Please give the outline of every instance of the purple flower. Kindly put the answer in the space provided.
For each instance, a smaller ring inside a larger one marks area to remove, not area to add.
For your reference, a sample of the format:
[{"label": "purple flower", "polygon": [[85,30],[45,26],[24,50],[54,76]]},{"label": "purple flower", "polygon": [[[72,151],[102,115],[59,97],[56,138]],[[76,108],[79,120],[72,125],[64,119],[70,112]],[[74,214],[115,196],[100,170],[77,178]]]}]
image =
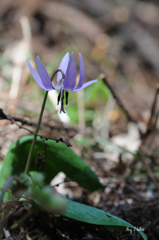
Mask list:
[{"label": "purple flower", "polygon": [[[61,108],[60,113],[62,112],[61,111],[65,113],[63,101],[64,99],[64,91],[66,91],[65,98],[66,96],[66,105],[68,102],[68,90],[74,91],[78,91],[83,89],[92,84],[93,83],[97,82],[97,79],[84,83],[85,75],[85,71],[83,59],[81,53],[79,53],[80,63],[80,68],[79,81],[77,87],[75,87],[76,79],[76,63],[74,55],[74,53],[71,54],[71,57],[69,57],[69,53],[66,53],[61,62],[58,69],[55,73],[57,72],[57,86],[55,87],[52,82],[52,79],[54,76],[50,78],[46,70],[39,57],[38,55],[36,59],[36,60],[39,76],[37,73],[27,59],[26,61],[29,69],[33,77],[39,86],[46,91],[56,90],[60,90],[60,92],[58,96],[58,104],[60,100],[61,97]],[[62,98],[61,95],[61,90],[62,92]]]}]

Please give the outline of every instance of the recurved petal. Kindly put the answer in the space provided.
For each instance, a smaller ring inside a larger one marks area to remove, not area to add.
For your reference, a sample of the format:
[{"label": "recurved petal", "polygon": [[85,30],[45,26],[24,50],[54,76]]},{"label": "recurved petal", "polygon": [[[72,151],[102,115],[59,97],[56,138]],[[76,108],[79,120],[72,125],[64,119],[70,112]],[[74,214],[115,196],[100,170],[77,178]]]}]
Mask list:
[{"label": "recurved petal", "polygon": [[44,86],[47,90],[48,91],[50,91],[54,89],[53,85],[49,76],[46,70],[39,57],[38,55],[36,59],[37,64],[37,68],[38,68],[39,75]]},{"label": "recurved petal", "polygon": [[72,91],[78,91],[83,89],[94,83],[98,81],[97,78],[96,80],[92,80],[84,84],[83,85],[82,87],[77,89],[73,89]]},{"label": "recurved petal", "polygon": [[41,80],[41,79],[37,73],[32,66],[28,60],[26,60],[26,62],[30,71],[31,74],[39,86],[43,89],[47,91],[46,87],[44,86]]},{"label": "recurved petal", "polygon": [[[68,68],[69,58],[69,53],[67,52],[63,58],[60,64],[58,69],[62,70],[64,73],[65,74],[66,74],[67,66]],[[59,81],[62,77],[62,75],[59,71],[57,74],[57,85]]]},{"label": "recurved petal", "polygon": [[75,85],[76,73],[76,63],[74,55],[74,53],[72,53],[70,58],[66,72],[64,83],[64,90],[71,90],[73,89]]},{"label": "recurved petal", "polygon": [[75,89],[77,90],[81,88],[84,83],[85,75],[85,71],[83,59],[81,53],[79,53],[80,63],[80,71],[79,82],[76,88]]}]

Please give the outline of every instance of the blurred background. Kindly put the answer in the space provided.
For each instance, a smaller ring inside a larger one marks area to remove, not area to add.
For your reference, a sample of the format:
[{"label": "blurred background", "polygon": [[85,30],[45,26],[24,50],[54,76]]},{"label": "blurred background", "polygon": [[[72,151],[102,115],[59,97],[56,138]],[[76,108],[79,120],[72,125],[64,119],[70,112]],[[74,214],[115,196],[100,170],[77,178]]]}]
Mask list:
[{"label": "blurred background", "polygon": [[[0,106],[6,114],[27,120],[30,127],[34,131],[33,125],[37,120],[45,92],[38,86],[30,74],[26,64],[26,57],[36,69],[35,56],[39,55],[50,75],[57,69],[62,58],[67,51],[75,53],[77,67],[79,71],[79,52],[81,52],[84,60],[86,76],[85,82],[98,78],[98,82],[79,92],[69,92],[69,103],[66,108],[67,114],[59,113],[57,106],[57,91],[50,92],[47,102],[42,125],[44,135],[57,138],[62,137],[73,144],[73,149],[93,168],[104,183],[108,183],[128,196],[131,201],[146,199],[151,199],[156,196],[159,186],[157,178],[158,174],[158,136],[158,106],[157,101],[150,128],[156,131],[144,137],[151,115],[153,102],[158,88],[159,76],[159,1],[139,0],[61,0],[57,1],[51,0],[29,0],[25,1],[17,0],[0,0]],[[3,159],[11,143],[20,137],[30,133],[25,130],[21,129],[7,121],[0,121],[0,131],[1,135],[0,144],[1,153],[0,158]],[[149,159],[147,166],[144,161],[138,161],[137,154],[139,146],[143,146]],[[125,181],[133,174],[139,178],[132,177],[129,183]],[[112,192],[112,200],[115,197]],[[153,167],[154,176],[151,171]],[[129,188],[128,192],[124,190]]]},{"label": "blurred background", "polygon": [[[158,210],[157,205],[159,205],[158,196],[159,185],[158,181],[159,163],[159,152],[158,115],[159,49],[159,1],[141,0],[62,0],[57,1],[51,0],[0,0],[0,106],[6,115],[15,117],[19,124],[33,131],[37,122],[43,99],[45,93],[36,83],[30,74],[26,64],[27,58],[36,69],[36,56],[39,55],[50,76],[57,69],[62,58],[66,52],[75,52],[77,68],[79,72],[79,52],[81,52],[84,60],[86,76],[85,82],[98,78],[98,82],[79,92],[69,92],[69,106],[65,106],[66,114],[60,113],[57,104],[57,91],[51,91],[47,101],[40,132],[46,136],[54,138],[62,138],[73,145],[72,149],[94,170],[101,181],[107,187],[101,192],[87,193],[74,183],[68,183],[66,194],[73,197],[80,198],[80,201],[100,208],[125,219],[133,224],[146,228],[149,222],[153,223],[149,229],[149,238],[158,240]],[[30,133],[7,120],[2,120],[0,124],[0,160],[3,160],[11,143],[21,137]],[[129,203],[129,207],[125,208],[123,198]],[[62,175],[62,179],[58,178],[57,183],[66,177]],[[145,200],[145,206],[140,207]],[[136,211],[130,205],[134,204]],[[121,205],[124,210],[120,211]],[[64,194],[64,188],[61,193]]]}]

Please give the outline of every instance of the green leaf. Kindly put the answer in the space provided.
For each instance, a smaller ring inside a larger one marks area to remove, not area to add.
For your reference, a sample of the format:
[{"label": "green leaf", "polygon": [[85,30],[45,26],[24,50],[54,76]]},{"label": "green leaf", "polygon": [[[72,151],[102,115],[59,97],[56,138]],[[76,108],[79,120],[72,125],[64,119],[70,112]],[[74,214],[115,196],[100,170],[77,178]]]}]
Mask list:
[{"label": "green leaf", "polygon": [[139,232],[141,236],[142,236],[144,240],[147,240],[147,238],[145,234],[141,231],[132,225],[125,221],[115,216],[100,210],[93,207],[89,206],[76,202],[69,200],[67,200],[67,207],[65,212],[60,215],[62,215],[75,220],[91,224],[100,225],[104,226],[105,228],[110,229],[122,231],[127,231],[129,234],[131,229],[132,231],[133,232]]},{"label": "green leaf", "polygon": [[[78,155],[74,153],[72,149],[67,147],[65,144],[59,142],[59,143],[49,140],[45,141],[47,145],[46,154],[46,167],[41,168],[40,171],[45,173],[45,184],[49,184],[52,179],[60,172],[64,172],[67,176],[72,179],[76,179],[79,185],[91,191],[93,191],[103,187],[103,186],[99,181],[95,174],[82,160]],[[7,178],[14,175],[19,175],[23,170],[24,172],[26,162],[30,148],[32,142],[33,136],[27,136],[21,138],[10,146],[9,150],[3,162],[0,174],[0,188],[2,188]],[[32,158],[31,166],[29,170],[32,171],[37,170],[35,163],[37,156],[40,151],[43,156],[44,149],[44,145],[43,141],[38,136],[35,146]]]}]

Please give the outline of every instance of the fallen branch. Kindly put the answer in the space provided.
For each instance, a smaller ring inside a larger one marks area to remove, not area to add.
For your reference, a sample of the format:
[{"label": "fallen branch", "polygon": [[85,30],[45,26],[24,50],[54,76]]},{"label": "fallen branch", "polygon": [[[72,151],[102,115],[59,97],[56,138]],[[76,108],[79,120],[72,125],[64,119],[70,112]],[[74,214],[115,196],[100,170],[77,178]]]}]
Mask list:
[{"label": "fallen branch", "polygon": [[122,109],[125,113],[128,119],[129,120],[137,124],[137,122],[130,114],[123,104],[120,99],[111,86],[107,80],[105,75],[103,74],[102,74],[98,77],[101,78],[103,80],[104,84],[108,87],[116,101],[117,101],[118,104]]},{"label": "fallen branch", "polygon": [[[16,124],[20,129],[23,129],[29,132],[30,133],[40,137],[41,139],[50,140],[52,140],[58,142],[56,143],[61,142],[67,145],[67,147],[73,146],[68,142],[64,141],[63,138],[57,138],[59,139],[54,138],[46,137],[42,135],[38,134],[31,130],[27,128],[22,125],[18,124],[14,119],[13,117],[5,115],[2,109],[0,109],[0,120],[6,119],[7,120],[11,121],[12,124]],[[24,121],[25,123],[25,120]]]}]

